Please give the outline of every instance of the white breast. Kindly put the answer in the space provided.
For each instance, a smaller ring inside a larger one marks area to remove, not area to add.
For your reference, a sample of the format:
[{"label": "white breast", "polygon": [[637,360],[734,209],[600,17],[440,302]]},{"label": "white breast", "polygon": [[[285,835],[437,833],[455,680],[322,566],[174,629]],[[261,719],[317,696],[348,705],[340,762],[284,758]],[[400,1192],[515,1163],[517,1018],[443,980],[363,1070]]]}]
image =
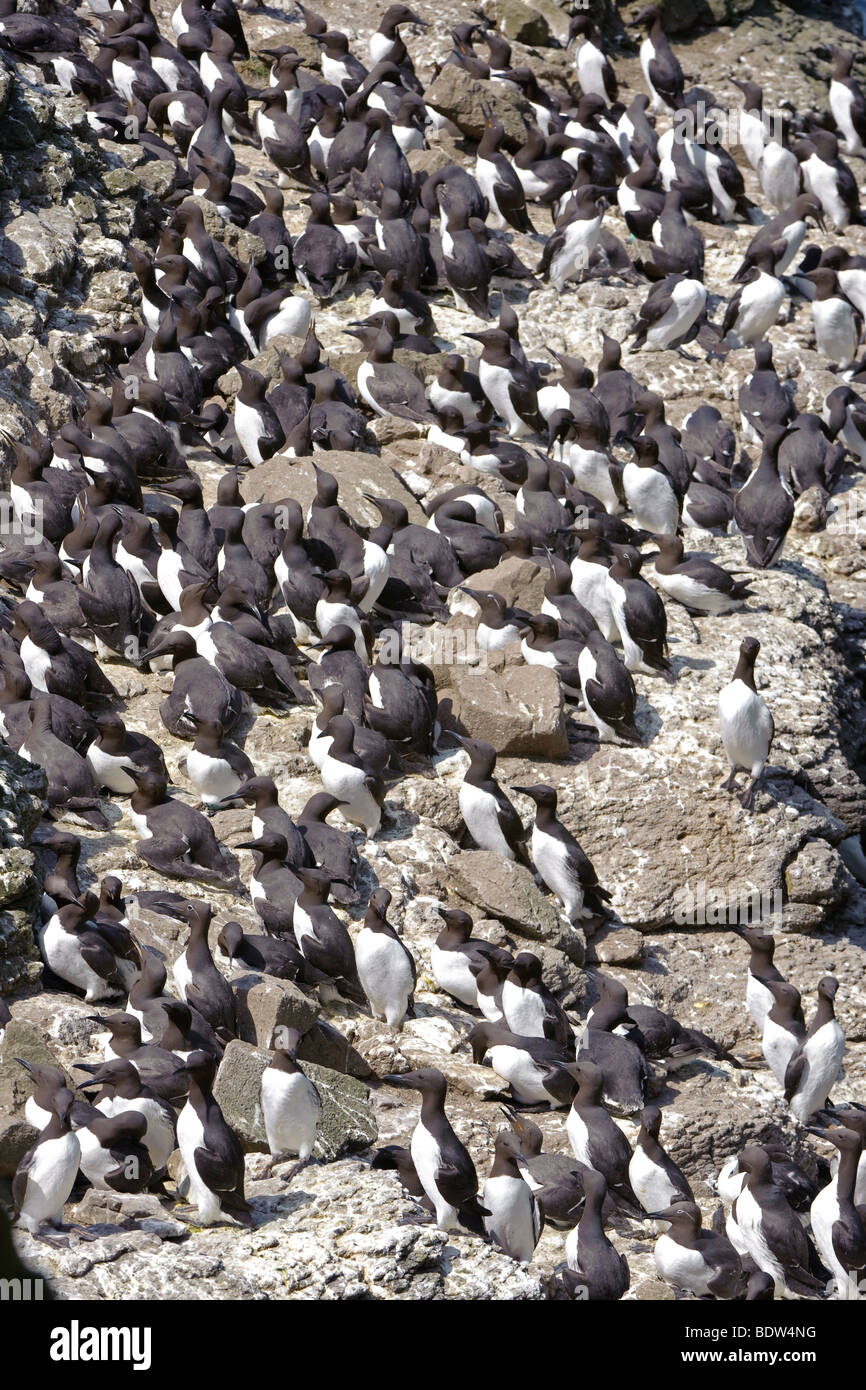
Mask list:
[{"label": "white breast", "polygon": [[679,1244],[668,1234],[662,1234],[656,1243],[654,1251],[654,1260],[658,1271],[662,1278],[673,1287],[691,1291],[699,1295],[709,1293],[708,1285],[713,1278],[714,1272],[706,1263],[699,1250],[693,1250]]},{"label": "white breast", "polygon": [[766,1060],[778,1083],[783,1086],[787,1067],[798,1046],[797,1039],[786,1029],[780,1026],[768,1016],[765,1020],[762,1041],[762,1049]]},{"label": "white breast", "polygon": [[457,1223],[457,1213],[454,1207],[447,1203],[436,1187],[436,1177],[442,1165],[440,1150],[435,1138],[419,1119],[413,1134],[410,1149],[413,1162],[420,1181],[427,1195],[436,1208],[437,1224],[442,1231],[452,1229]]},{"label": "white breast", "polygon": [[514,854],[503,834],[498,821],[498,803],[492,795],[478,787],[464,781],[460,787],[458,799],[461,813],[465,823],[477,845],[481,848],[497,854],[507,859],[514,859]]},{"label": "white breast", "polygon": [[71,1133],[39,1144],[28,1172],[20,1219],[29,1229],[34,1230],[46,1220],[56,1224],[62,1220],[63,1208],[71,1193],[77,1174],[80,1155],[80,1144],[76,1133]]},{"label": "white breast", "polygon": [[529,1054],[521,1049],[501,1044],[496,1044],[488,1049],[487,1055],[494,1071],[511,1085],[515,1096],[530,1102],[551,1099],[541,1083],[539,1069]]},{"label": "white breast", "polygon": [[440,987],[463,1003],[473,1007],[477,1007],[477,988],[466,958],[460,951],[443,950],[435,945],[431,948],[431,970],[435,980]]},{"label": "white breast", "polygon": [[314,1146],[321,1115],[321,1101],[314,1085],[300,1072],[290,1074],[269,1066],[261,1075],[261,1104],[270,1153],[274,1156],[294,1153],[302,1160],[309,1157]]},{"label": "white breast", "polygon": [[758,775],[768,755],[772,734],[772,721],[768,710],[762,699],[742,681],[738,679],[729,683],[720,693],[718,702],[720,727],[727,756],[731,765],[748,770],[753,777]]},{"label": "white breast", "polygon": [[544,1000],[533,991],[524,989],[506,979],[502,991],[502,1010],[509,1030],[518,1036],[543,1038],[546,1014]]},{"label": "white breast", "polygon": [[408,1000],[413,990],[411,965],[402,945],[382,933],[363,927],[356,940],[355,951],[358,974],[363,989],[377,1017],[384,1017],[389,1026],[397,1026],[405,1016]]},{"label": "white breast", "polygon": [[669,1206],[677,1195],[681,1195],[663,1169],[653,1162],[639,1144],[635,1149],[629,1164],[629,1181],[644,1210],[648,1212],[662,1210]]},{"label": "white breast", "polygon": [[195,1153],[198,1148],[205,1148],[203,1126],[193,1106],[188,1101],[180,1115],[177,1126],[177,1136],[178,1146],[189,1178],[191,1198],[197,1206],[199,1223],[207,1226],[218,1219],[221,1209],[220,1198],[209,1189],[201,1177],[196,1166]]}]

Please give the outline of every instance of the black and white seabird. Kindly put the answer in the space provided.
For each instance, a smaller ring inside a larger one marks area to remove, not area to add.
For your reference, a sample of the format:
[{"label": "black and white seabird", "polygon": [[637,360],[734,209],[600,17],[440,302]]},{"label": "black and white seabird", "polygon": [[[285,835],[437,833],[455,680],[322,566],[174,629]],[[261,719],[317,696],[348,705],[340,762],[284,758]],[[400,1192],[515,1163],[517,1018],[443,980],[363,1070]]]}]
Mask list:
[{"label": "black and white seabird", "polygon": [[754,670],[760,644],[756,638],[748,637],[741,642],[739,657],[732,679],[719,693],[718,704],[720,728],[731,773],[723,789],[736,792],[736,775],[741,769],[750,775],[751,781],[738,797],[745,810],[753,809],[757,784],[766,765],[773,742],[775,728],[773,718],[763,699],[757,693]]},{"label": "black and white seabird", "polygon": [[727,1223],[727,1233],[742,1257],[748,1257],[773,1280],[777,1298],[814,1297],[823,1286],[810,1270],[814,1258],[806,1232],[782,1191],[773,1180],[770,1154],[759,1145],[750,1145],[738,1155],[738,1166],[745,1178],[739,1193],[733,1202]]},{"label": "black and white seabird", "polygon": [[531,1261],[544,1224],[544,1214],[531,1188],[524,1178],[519,1165],[520,1139],[512,1130],[502,1130],[496,1135],[493,1166],[483,1186],[482,1201],[489,1214],[484,1219],[485,1230],[493,1243],[501,1247],[511,1258],[525,1264]]},{"label": "black and white seabird", "polygon": [[642,736],[634,721],[637,695],[631,675],[617,656],[613,648],[600,633],[590,633],[579,659],[581,689],[587,712],[602,741],[614,742],[641,743]]},{"label": "black and white seabird", "polygon": [[591,862],[573,835],[557,817],[557,794],[554,788],[544,783],[527,787],[515,786],[513,790],[532,799],[536,808],[530,843],[530,854],[535,867],[549,889],[558,897],[569,920],[573,922],[581,922],[604,916],[611,895],[600,883]]},{"label": "black and white seabird", "polygon": [[479,1201],[477,1173],[469,1153],[456,1136],[446,1115],[444,1105],[448,1083],[442,1073],[432,1068],[384,1076],[384,1084],[421,1092],[422,1100],[420,1116],[412,1135],[411,1154],[420,1183],[435,1210],[436,1222],[440,1229],[447,1231],[461,1225],[478,1235],[484,1234],[483,1219],[490,1214]]},{"label": "black and white seabird", "polygon": [[71,1127],[71,1113],[75,1100],[73,1093],[65,1086],[56,1090],[50,1101],[51,1117],[35,1145],[26,1152],[17,1165],[12,1185],[12,1193],[15,1221],[37,1237],[44,1225],[61,1226],[63,1209],[72,1191],[78,1171],[81,1151],[78,1137]]},{"label": "black and white seabird", "polygon": [[391,902],[391,893],[380,886],[371,893],[363,925],[355,941],[355,955],[358,977],[375,1017],[384,1018],[390,1027],[399,1027],[413,1006],[413,995],[416,983],[416,968],[413,956],[385,915]]},{"label": "black and white seabird", "polygon": [[190,1054],[185,1064],[190,1086],[188,1099],[178,1119],[177,1128],[178,1147],[189,1178],[191,1197],[196,1207],[196,1225],[213,1225],[224,1214],[243,1226],[252,1226],[251,1209],[244,1196],[244,1160],[240,1144],[213,1095],[216,1060],[201,1051]]},{"label": "black and white seabird", "polygon": [[813,1133],[826,1140],[839,1150],[838,1166],[835,1174],[813,1201],[810,1211],[812,1233],[821,1259],[834,1276],[836,1300],[853,1301],[862,1298],[863,1271],[866,1266],[866,1223],[863,1219],[862,1208],[855,1205],[855,1191],[862,1146],[860,1134],[846,1127],[841,1126],[824,1129],[812,1129]]},{"label": "black and white seabird", "polygon": [[469,834],[478,847],[510,860],[527,861],[525,845],[526,832],[516,810],[493,776],[496,760],[496,752],[490,744],[457,736],[461,745],[469,755],[470,761],[459,791],[460,811]]},{"label": "black and white seabird", "polygon": [[490,956],[500,954],[500,949],[480,938],[472,938],[473,921],[469,914],[459,909],[450,909],[439,905],[438,912],[444,924],[431,949],[430,961],[433,977],[438,987],[469,1007],[478,1008],[476,974]]},{"label": "black and white seabird", "polygon": [[651,98],[654,111],[677,110],[682,102],[684,83],[683,72],[664,32],[661,7],[653,4],[643,8],[631,22],[632,27],[642,27],[647,31],[640,45],[640,62]]},{"label": "black and white seabird", "polygon": [[668,1222],[668,1229],[657,1239],[654,1251],[654,1261],[660,1277],[672,1287],[701,1297],[725,1300],[743,1298],[746,1281],[740,1257],[728,1238],[722,1234],[701,1229],[701,1211],[693,1201],[678,1201],[668,1207],[648,1214],[654,1219]]},{"label": "black and white seabird", "polygon": [[784,983],[784,978],[773,962],[776,943],[774,937],[758,928],[741,926],[734,929],[750,948],[750,958],[748,967],[746,987],[746,1002],[748,1010],[758,1030],[763,1032],[764,1022],[775,1001],[769,986],[771,981]]},{"label": "black and white seabird", "polygon": [[580,1060],[569,1069],[578,1085],[566,1121],[566,1130],[573,1154],[580,1163],[602,1174],[613,1192],[627,1203],[635,1204],[635,1197],[629,1185],[629,1168],[632,1152],[628,1139],[610,1115],[602,1100],[604,1078],[601,1069],[592,1062]]},{"label": "black and white seabird", "polygon": [[773,1004],[765,1016],[762,1037],[762,1049],[765,1059],[777,1082],[784,1089],[787,1070],[790,1061],[801,1049],[806,1037],[806,1030],[802,1011],[800,993],[793,985],[783,981],[767,980],[767,987],[773,998]]},{"label": "black and white seabird", "polygon": [[789,486],[779,473],[778,456],[780,446],[787,433],[786,427],[771,425],[764,431],[761,458],[758,465],[734,497],[734,519],[742,537],[747,559],[752,566],[761,569],[770,567],[781,555],[786,536],[794,517],[794,500]]},{"label": "black and white seabird", "polygon": [[573,1298],[578,1290],[585,1301],[619,1301],[630,1288],[630,1271],[626,1257],[617,1251],[606,1235],[602,1213],[608,1190],[606,1179],[601,1173],[585,1165],[582,1172],[584,1191],[584,1205],[578,1223],[566,1237],[565,1249],[568,1268],[563,1273],[564,1286]]},{"label": "black and white seabird", "polygon": [[275,1165],[286,1157],[295,1156],[298,1161],[284,1180],[289,1182],[311,1159],[323,1113],[322,1098],[314,1082],[306,1076],[295,1056],[298,1037],[289,1035],[288,1046],[276,1049],[261,1078],[261,1107],[271,1160],[261,1176],[266,1177]]},{"label": "black and white seabird", "polygon": [[832,976],[827,975],[820,981],[817,989],[818,1003],[807,1034],[800,1047],[790,1059],[784,1076],[785,1096],[792,1112],[801,1123],[807,1124],[815,1113],[826,1106],[830,1091],[838,1078],[846,1045],[845,1034],[835,1015],[834,1002],[839,982]]},{"label": "black and white seabird", "polygon": [[629,1179],[631,1187],[645,1211],[650,1212],[668,1207],[681,1198],[693,1201],[693,1193],[686,1177],[665,1151],[660,1141],[662,1113],[658,1106],[647,1106],[640,1113],[640,1128],[629,1165]]},{"label": "black and white seabird", "polygon": [[726,570],[704,555],[699,554],[685,555],[682,538],[671,536],[656,536],[658,551],[654,566],[658,585],[668,595],[682,604],[692,613],[717,615],[737,611],[752,594],[747,581],[737,579]]}]

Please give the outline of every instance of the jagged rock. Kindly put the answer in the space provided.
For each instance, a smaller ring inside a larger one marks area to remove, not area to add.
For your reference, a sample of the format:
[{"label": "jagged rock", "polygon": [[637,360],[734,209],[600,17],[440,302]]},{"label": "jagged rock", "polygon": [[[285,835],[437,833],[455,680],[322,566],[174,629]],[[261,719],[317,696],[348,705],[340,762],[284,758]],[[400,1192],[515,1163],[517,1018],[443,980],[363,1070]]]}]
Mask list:
[{"label": "jagged rock", "polygon": [[663,21],[667,34],[683,34],[697,27],[718,24],[735,24],[754,7],[755,0],[697,0],[697,4],[684,0],[663,0]]},{"label": "jagged rock", "polygon": [[373,1071],[369,1063],[348,1041],[336,1027],[322,1019],[317,1019],[301,1039],[297,1051],[298,1060],[305,1063],[310,1062],[363,1080],[371,1076]]},{"label": "jagged rock", "polygon": [[[91,1016],[95,1011],[94,1006],[86,1004],[82,998],[42,991],[22,999],[15,999],[12,1004],[15,1019],[34,1030],[51,1052],[55,1061],[71,1075],[75,1062],[89,1058],[93,1060],[93,1039],[99,1032],[99,1025],[91,1021]],[[110,1001],[104,1011],[111,1012]]]},{"label": "jagged rock", "polygon": [[509,605],[516,605],[533,614],[540,612],[546,583],[549,571],[546,566],[539,565],[535,560],[508,554],[495,569],[480,571],[472,576],[471,587],[479,591],[493,590],[501,594]]},{"label": "jagged rock", "polygon": [[63,209],[55,208],[43,212],[39,217],[27,211],[5,225],[0,250],[0,283],[15,289],[23,289],[31,282],[59,288],[69,276],[74,266],[76,254],[76,225],[74,217]]},{"label": "jagged rock", "polygon": [[568,755],[568,740],[566,735],[564,703],[560,681],[554,671],[546,667],[521,665],[497,674],[485,669],[482,661],[477,667],[452,666],[447,685],[439,688],[440,699],[451,701],[449,717],[445,725],[470,737],[487,741],[501,754],[561,758]]},{"label": "jagged rock", "polygon": [[[318,465],[334,475],[339,482],[341,503],[352,515],[367,525],[374,526],[380,522],[378,511],[363,497],[366,492],[398,499],[407,507],[410,522],[426,526],[427,518],[415,499],[390,465],[386,456],[381,458],[367,453],[330,450]],[[290,495],[298,500],[305,512],[315,496],[316,484],[311,458],[289,459],[278,455],[253,469],[244,478],[244,491],[248,496],[270,502],[276,502]]]},{"label": "jagged rock", "polygon": [[630,928],[604,928],[592,937],[592,950],[598,961],[604,964],[637,965],[645,958],[645,942],[640,933]]},{"label": "jagged rock", "polygon": [[527,129],[533,121],[532,108],[520,94],[504,89],[492,91],[493,84],[479,81],[473,78],[460,65],[447,63],[425,91],[425,102],[453,122],[464,135],[476,140],[481,140],[489,113],[502,122],[505,132],[503,143],[508,150],[516,150],[524,143]]},{"label": "jagged rock", "polygon": [[403,780],[400,786],[389,790],[388,799],[416,816],[424,818],[453,838],[458,836],[463,825],[463,819],[459,807],[457,790],[438,779],[411,777]]},{"label": "jagged rock", "polygon": [[[323,1105],[322,1118],[314,1152],[317,1157],[331,1161],[345,1154],[365,1149],[377,1139],[377,1127],[368,1102],[368,1088],[358,1079],[311,1062],[303,1062],[303,1069],[319,1090]],[[240,1041],[233,1041],[228,1046],[219,1067],[214,1092],[227,1121],[237,1135],[246,1152],[267,1152],[267,1140],[261,1108],[261,1076],[271,1060],[271,1052]]]},{"label": "jagged rock", "polygon": [[275,1029],[295,1029],[300,1033],[307,1033],[318,1012],[318,1006],[290,981],[254,972],[247,972],[238,977],[231,975],[230,980],[234,993],[238,1036],[244,1041],[265,1048],[274,1047]]},{"label": "jagged rock", "polygon": [[73,1209],[74,1220],[88,1227],[106,1228],[106,1233],[121,1226],[157,1236],[162,1240],[186,1240],[190,1233],[188,1226],[172,1217],[170,1211],[154,1193],[124,1194],[88,1188],[82,1199]]},{"label": "jagged rock", "polygon": [[838,850],[823,841],[817,840],[805,845],[785,870],[785,881],[790,899],[798,903],[817,904],[826,907],[837,906],[846,900],[850,891],[850,879]]},{"label": "jagged rock", "polygon": [[499,29],[509,39],[533,46],[545,46],[550,41],[550,27],[545,17],[535,9],[531,8],[520,0],[492,0],[489,10]]},{"label": "jagged rock", "polygon": [[542,895],[529,871],[521,865],[489,852],[477,850],[460,852],[452,857],[448,864],[447,875],[453,893],[505,922],[521,935],[548,942],[564,952],[578,964],[582,964],[585,947],[583,932],[572,927],[561,917],[552,901]]}]

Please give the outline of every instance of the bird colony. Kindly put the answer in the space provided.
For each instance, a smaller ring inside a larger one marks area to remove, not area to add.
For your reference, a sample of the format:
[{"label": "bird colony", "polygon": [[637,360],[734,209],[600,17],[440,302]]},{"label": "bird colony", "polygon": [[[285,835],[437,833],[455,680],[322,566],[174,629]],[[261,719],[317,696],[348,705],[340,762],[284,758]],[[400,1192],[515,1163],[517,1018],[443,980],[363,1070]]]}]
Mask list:
[{"label": "bird colony", "polygon": [[[762,909],[693,927],[689,953],[650,955],[622,905],[653,859],[636,853],[629,810],[677,742],[697,803],[712,806],[717,835],[746,848],[793,825],[777,859],[823,844],[855,900],[866,872],[858,825],[809,832],[827,812],[817,772],[783,798],[776,764],[794,761],[817,668],[780,648],[779,624],[807,615],[801,535],[822,541],[866,458],[866,257],[857,253],[866,115],[853,52],[829,41],[812,55],[822,100],[809,112],[762,92],[758,67],[701,72],[724,97],[695,83],[658,6],[562,10],[559,34],[513,44],[491,16],[391,6],[358,33],[359,15],[209,0],[94,0],[21,9],[0,6],[0,60],[9,79],[79,105],[88,138],[110,168],[169,170],[145,234],[127,235],[122,255],[137,284],[56,426],[3,431],[11,472],[0,549],[0,721],[7,779],[36,788],[39,812],[4,841],[36,866],[26,966],[0,996],[4,1197],[14,1260],[67,1283],[116,1232],[175,1253],[279,1246],[289,1210],[297,1252],[308,1191],[364,1232],[359,1206],[387,1193],[389,1221],[418,1267],[453,1242],[455,1269],[489,1271],[470,1297],[858,1299],[866,1278],[866,1081],[836,1014],[857,1021],[851,978],[821,967],[821,939]],[[811,354],[820,393],[777,361],[788,328]],[[719,1038],[698,1027],[703,1002],[730,994],[736,1026]],[[697,1153],[682,1118],[691,1103],[719,1140]],[[397,1257],[388,1297],[443,1297],[442,1280],[414,1294]],[[104,1254],[100,1297],[120,1296],[123,1259]],[[674,988],[654,996],[650,960]],[[583,813],[603,787],[606,814]],[[180,1278],[168,1297],[200,1297]],[[316,1295],[271,1284],[269,1297]]]}]

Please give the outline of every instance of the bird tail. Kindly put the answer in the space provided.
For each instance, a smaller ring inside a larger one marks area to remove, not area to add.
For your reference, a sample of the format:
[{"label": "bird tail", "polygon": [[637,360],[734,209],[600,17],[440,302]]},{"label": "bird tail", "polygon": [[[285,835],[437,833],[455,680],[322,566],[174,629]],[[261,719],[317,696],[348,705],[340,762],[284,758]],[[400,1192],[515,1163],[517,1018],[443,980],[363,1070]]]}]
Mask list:
[{"label": "bird tail", "polygon": [[491,1214],[487,1209],[483,1207],[476,1195],[463,1203],[458,1212],[458,1221],[463,1228],[485,1240],[490,1240],[484,1228],[484,1217]]}]

